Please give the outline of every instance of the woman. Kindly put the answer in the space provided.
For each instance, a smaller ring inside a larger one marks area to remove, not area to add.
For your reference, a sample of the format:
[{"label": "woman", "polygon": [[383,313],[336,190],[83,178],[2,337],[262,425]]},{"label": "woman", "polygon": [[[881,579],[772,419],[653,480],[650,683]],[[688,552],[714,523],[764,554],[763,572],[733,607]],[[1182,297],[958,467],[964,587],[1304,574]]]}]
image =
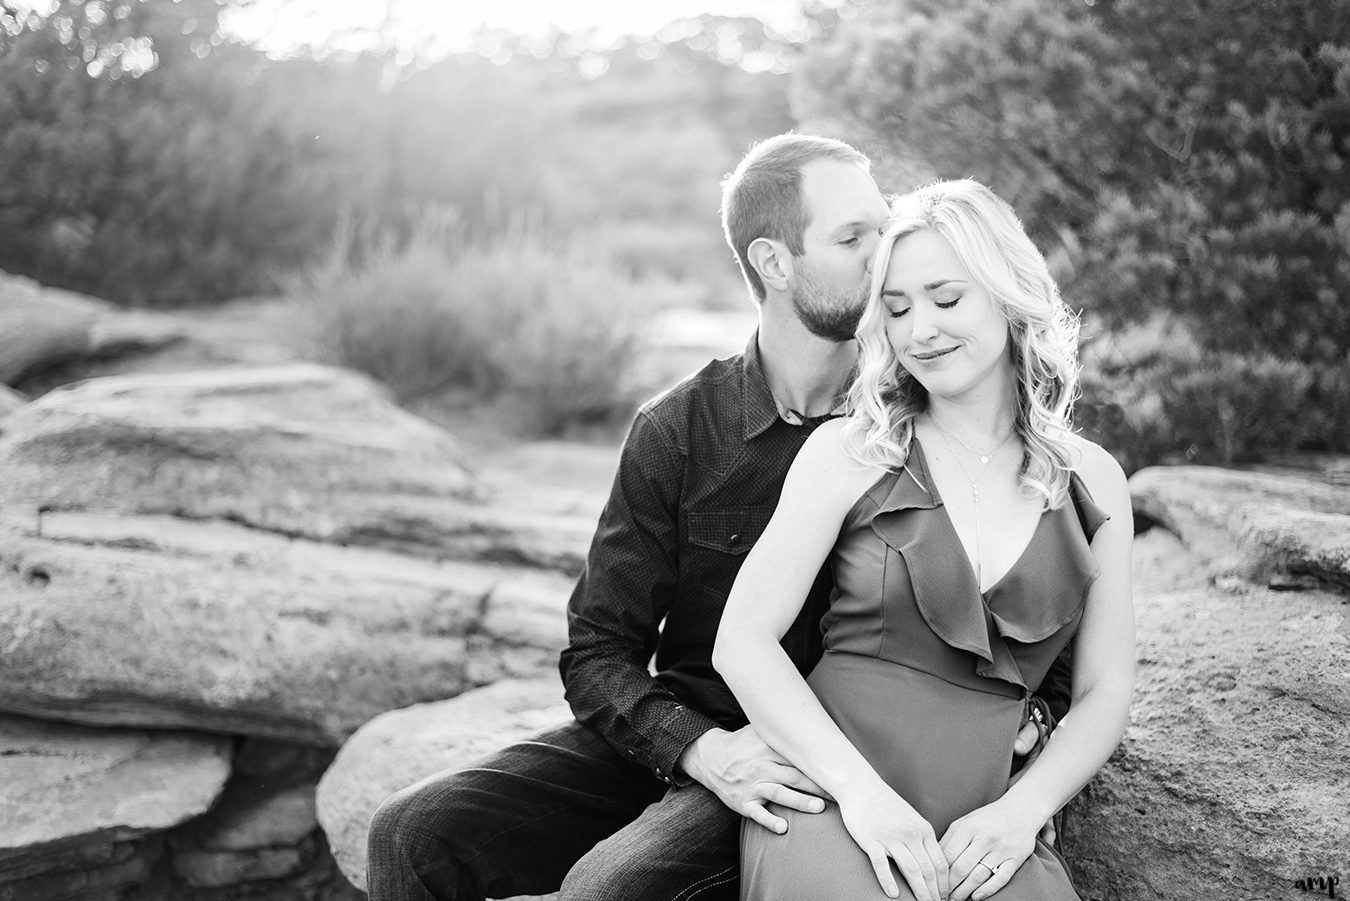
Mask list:
[{"label": "woman", "polygon": [[[1123,472],[1105,450],[1069,432],[1069,410],[1077,388],[1077,324],[1010,207],[971,180],[935,184],[899,199],[877,252],[868,307],[859,328],[859,376],[850,396],[851,415],[818,428],[789,471],[777,511],[738,575],[719,629],[713,660],[763,738],[833,796],[824,814],[775,809],[790,825],[782,836],[747,823],[742,834],[743,899],[775,901],[901,897],[922,899],[1076,899],[1062,860],[1036,834],[1106,761],[1126,726],[1133,676],[1133,621],[1129,585],[1131,510]],[[1071,710],[1015,784],[1007,785],[1014,738],[1033,710],[1029,695],[1070,640],[1076,641]],[[824,622],[826,656],[803,681],[778,645],[823,561],[829,560],[837,587]]]}]

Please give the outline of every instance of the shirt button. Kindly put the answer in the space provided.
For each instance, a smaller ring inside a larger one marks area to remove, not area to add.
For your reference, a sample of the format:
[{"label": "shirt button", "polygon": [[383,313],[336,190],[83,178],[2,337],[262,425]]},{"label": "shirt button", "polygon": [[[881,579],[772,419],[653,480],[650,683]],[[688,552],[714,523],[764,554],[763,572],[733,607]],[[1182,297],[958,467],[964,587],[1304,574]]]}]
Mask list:
[{"label": "shirt button", "polygon": [[627,749],[626,753],[631,759],[631,757],[635,757],[635,751],[632,749]]},{"label": "shirt button", "polygon": [[729,537],[728,541],[730,545],[735,545],[739,542],[741,537],[739,533],[734,533]]}]

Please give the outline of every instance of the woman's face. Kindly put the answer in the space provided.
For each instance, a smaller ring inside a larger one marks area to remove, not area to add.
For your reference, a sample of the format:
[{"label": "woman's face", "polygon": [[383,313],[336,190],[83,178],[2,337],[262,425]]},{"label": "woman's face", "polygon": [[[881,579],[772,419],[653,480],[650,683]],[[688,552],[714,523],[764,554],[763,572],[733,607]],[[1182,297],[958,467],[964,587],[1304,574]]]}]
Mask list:
[{"label": "woman's face", "polygon": [[958,398],[983,388],[998,389],[1011,383],[1012,366],[1008,352],[1009,326],[985,289],[977,284],[945,239],[932,230],[920,230],[896,240],[880,298],[885,310],[887,336],[900,363],[932,396]]}]

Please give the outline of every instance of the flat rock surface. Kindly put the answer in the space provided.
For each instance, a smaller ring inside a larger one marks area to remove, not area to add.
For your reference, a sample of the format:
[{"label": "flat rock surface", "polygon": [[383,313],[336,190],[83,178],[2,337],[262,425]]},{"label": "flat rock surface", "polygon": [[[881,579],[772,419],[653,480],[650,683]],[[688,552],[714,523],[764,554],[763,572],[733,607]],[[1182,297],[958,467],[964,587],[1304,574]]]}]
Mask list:
[{"label": "flat rock surface", "polygon": [[0,886],[45,877],[48,884],[61,880],[61,872],[125,866],[133,856],[127,842],[148,834],[165,831],[205,812],[220,794],[230,773],[231,740],[226,736],[119,729],[95,729],[0,714]]},{"label": "flat rock surface", "polygon": [[1086,898],[1108,901],[1199,898],[1272,899],[1300,897],[1292,884],[1303,877],[1345,872],[1350,823],[1343,813],[1350,798],[1350,750],[1343,739],[1350,710],[1350,617],[1343,597],[1323,591],[1277,592],[1231,577],[1213,586],[1171,537],[1154,529],[1136,541],[1136,605],[1139,663],[1132,720],[1123,745],[1071,809],[1065,849]]},{"label": "flat rock surface", "polygon": [[[0,504],[12,509],[167,514],[188,519],[225,519],[270,532],[332,543],[384,547],[427,556],[528,564],[578,573],[599,511],[595,503],[578,502],[575,490],[562,486],[560,499],[548,501],[556,486],[545,483],[528,492],[507,491],[516,504],[493,502],[478,489],[457,443],[448,432],[393,405],[369,379],[348,371],[297,363],[293,366],[101,378],[53,391],[7,417],[0,439]],[[509,477],[499,476],[498,485],[511,485]]]},{"label": "flat rock surface", "polygon": [[564,606],[573,581],[566,576],[490,565],[422,560],[378,550],[339,547],[269,534],[223,522],[193,522],[170,518],[51,513],[36,522],[0,523],[0,711],[90,724],[181,727],[335,746],[378,712],[450,696],[501,678],[552,672],[565,638]]},{"label": "flat rock surface", "polygon": [[557,677],[504,681],[443,701],[386,712],[361,728],[344,746],[320,782],[317,797],[318,817],[340,868],[355,885],[365,888],[366,842],[369,820],[386,796],[446,768],[465,766],[513,741],[567,721],[572,717]]},{"label": "flat rock surface", "polygon": [[1228,571],[1263,583],[1304,574],[1334,587],[1350,587],[1350,485],[1340,484],[1322,471],[1251,472],[1192,466],[1155,467],[1139,470],[1129,480],[1135,511],[1179,536],[1201,564],[1220,574]]},{"label": "flat rock surface", "polygon": [[181,340],[187,334],[184,324],[172,316],[150,312],[122,310],[102,300],[68,291],[44,287],[31,279],[0,273],[0,382],[15,385],[38,373],[84,361],[103,360],[123,354],[159,348]]}]

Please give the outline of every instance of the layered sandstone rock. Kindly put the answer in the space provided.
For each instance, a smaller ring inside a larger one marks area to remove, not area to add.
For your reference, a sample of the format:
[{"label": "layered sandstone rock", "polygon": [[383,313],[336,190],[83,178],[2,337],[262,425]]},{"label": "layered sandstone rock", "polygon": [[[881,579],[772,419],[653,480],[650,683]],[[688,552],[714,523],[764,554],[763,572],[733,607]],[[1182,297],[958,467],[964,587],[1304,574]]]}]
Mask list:
[{"label": "layered sandstone rock", "polygon": [[450,696],[500,678],[552,671],[565,638],[564,605],[572,580],[560,575],[457,562],[420,560],[377,550],[338,547],[261,532],[225,522],[195,522],[170,518],[51,513],[0,525],[0,633],[8,638],[0,657],[0,710],[96,725],[183,727],[335,746],[366,720],[388,709]]},{"label": "layered sandstone rock", "polygon": [[223,519],[279,534],[335,544],[375,546],[426,556],[518,563],[579,571],[595,515],[548,512],[548,505],[503,507],[486,503],[450,434],[396,407],[365,377],[346,371],[307,365],[281,367],[95,379],[51,392],[7,418],[0,442],[0,505],[16,512],[45,510],[168,515],[194,520]]},{"label": "layered sandstone rock", "polygon": [[123,311],[104,301],[67,291],[44,287],[30,279],[0,273],[0,382],[15,385],[38,373],[90,360],[98,360],[160,348],[183,339],[186,333],[182,323],[171,316],[137,311]]},{"label": "layered sandstone rock", "polygon": [[[1111,761],[1071,807],[1065,845],[1085,898],[1101,901],[1219,897],[1246,900],[1299,897],[1296,881],[1344,872],[1350,825],[1343,812],[1350,799],[1350,751],[1343,740],[1350,705],[1350,614],[1333,578],[1299,582],[1286,578],[1290,568],[1300,572],[1330,546],[1333,555],[1321,573],[1335,573],[1343,562],[1343,495],[1319,479],[1179,468],[1172,470],[1143,470],[1130,480],[1136,503],[1152,518],[1177,528],[1186,544],[1157,528],[1138,538],[1135,555],[1138,678],[1129,731]],[[1309,528],[1295,534],[1288,524],[1303,523]],[[1260,577],[1257,583],[1238,577],[1238,572]]]},{"label": "layered sandstone rock", "polygon": [[231,742],[227,737],[171,732],[89,728],[0,715],[0,899],[102,898],[145,879],[162,850],[158,835],[205,812],[219,796],[230,773]]},{"label": "layered sandstone rock", "polygon": [[1131,477],[1130,486],[1137,513],[1177,534],[1202,564],[1255,581],[1285,583],[1292,577],[1306,576],[1335,587],[1350,588],[1350,487],[1318,473],[1272,472],[1258,473],[1194,466],[1158,467],[1142,469]]}]

